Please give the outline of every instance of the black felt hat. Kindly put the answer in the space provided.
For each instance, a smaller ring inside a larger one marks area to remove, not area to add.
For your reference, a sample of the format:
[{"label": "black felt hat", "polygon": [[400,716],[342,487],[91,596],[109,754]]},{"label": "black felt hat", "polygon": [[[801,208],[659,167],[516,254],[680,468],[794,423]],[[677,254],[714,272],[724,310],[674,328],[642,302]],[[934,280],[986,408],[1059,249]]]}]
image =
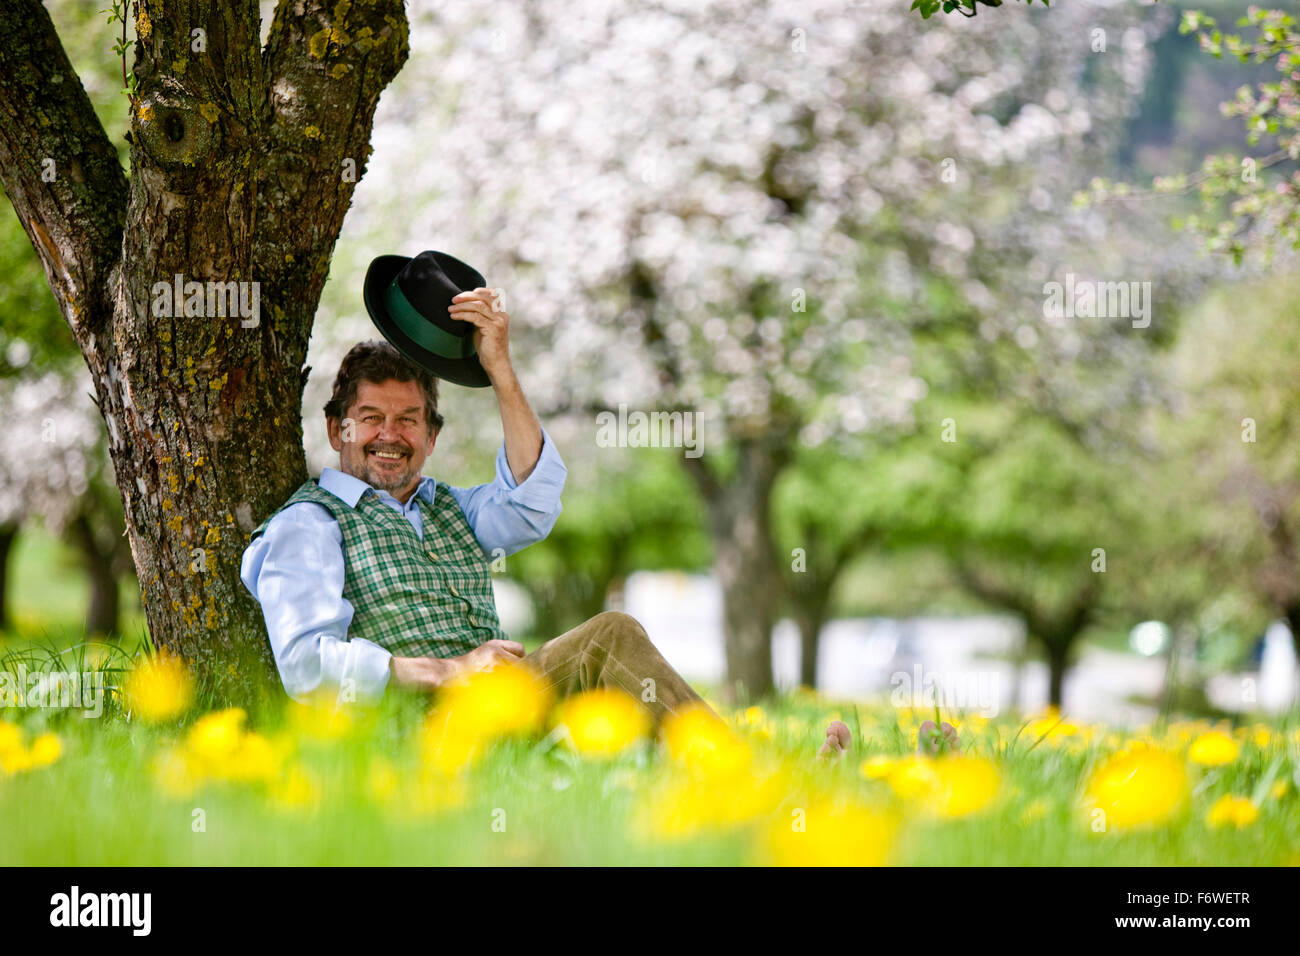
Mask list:
[{"label": "black felt hat", "polygon": [[472,337],[476,327],[470,322],[453,318],[448,310],[457,293],[487,286],[484,277],[470,266],[445,253],[429,250],[413,258],[396,255],[380,255],[371,262],[364,281],[363,296],[366,308],[373,322],[387,340],[409,359],[445,381],[468,387],[488,387],[491,383],[475,351]]}]

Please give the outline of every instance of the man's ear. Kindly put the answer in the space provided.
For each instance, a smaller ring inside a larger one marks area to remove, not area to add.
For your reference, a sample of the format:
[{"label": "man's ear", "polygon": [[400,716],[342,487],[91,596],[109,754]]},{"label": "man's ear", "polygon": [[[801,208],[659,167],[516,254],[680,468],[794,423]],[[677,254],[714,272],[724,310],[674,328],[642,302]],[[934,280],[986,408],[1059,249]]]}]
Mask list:
[{"label": "man's ear", "polygon": [[435,428],[431,430],[427,445],[425,458],[432,453],[438,436],[438,429]]},{"label": "man's ear", "polygon": [[331,417],[327,417],[327,430],[330,443],[334,450],[341,453],[342,447],[341,423],[339,419]]}]

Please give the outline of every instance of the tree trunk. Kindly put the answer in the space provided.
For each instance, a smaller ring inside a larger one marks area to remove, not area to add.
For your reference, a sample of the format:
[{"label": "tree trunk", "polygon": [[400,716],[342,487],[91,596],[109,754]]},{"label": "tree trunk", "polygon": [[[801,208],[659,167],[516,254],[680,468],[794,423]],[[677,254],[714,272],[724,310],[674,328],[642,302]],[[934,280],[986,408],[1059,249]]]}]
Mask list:
[{"label": "tree trunk", "polygon": [[1012,672],[1011,705],[1013,710],[1018,713],[1024,713],[1023,684],[1024,668],[1028,655],[1028,634],[1021,636],[1012,658]]},{"label": "tree trunk", "polygon": [[8,580],[9,558],[20,527],[17,523],[5,523],[0,526],[0,633],[5,633],[9,631],[11,622],[8,601]]},{"label": "tree trunk", "polygon": [[80,553],[90,586],[90,598],[86,621],[87,636],[116,636],[120,631],[120,604],[118,579],[114,569],[112,548],[103,548],[92,522],[83,511],[72,522],[69,531],[73,543]]},{"label": "tree trunk", "polygon": [[1300,658],[1300,599],[1287,603],[1283,610],[1283,616],[1290,631],[1297,658]]},{"label": "tree trunk", "polygon": [[[248,699],[249,681],[270,676],[271,655],[260,610],[237,576],[248,533],[306,477],[299,419],[307,344],[334,243],[365,162],[376,100],[408,56],[407,22],[401,0],[347,3],[281,0],[262,50],[257,2],[206,4],[139,0],[137,10],[129,185],[40,1],[14,0],[0,8],[0,178],[46,270],[47,279],[93,374],[152,640],[187,657],[216,701]],[[57,176],[45,179],[39,157],[51,157]],[[183,296],[172,301],[178,275]]]},{"label": "tree trunk", "polygon": [[[783,570],[789,601],[793,608],[800,635],[800,686],[815,690],[817,679],[817,667],[820,644],[820,635],[828,616],[833,588],[847,562],[848,549],[844,549],[839,558],[829,562],[821,561],[816,553],[806,554],[807,564],[804,570],[799,572]],[[811,532],[805,531],[803,538],[807,541],[809,552],[821,551],[821,544]]]},{"label": "tree trunk", "polygon": [[801,642],[800,665],[800,685],[810,689],[815,689],[817,685],[817,668],[820,634],[825,622],[825,612],[821,609],[814,611],[801,609],[796,615],[800,633]]},{"label": "tree trunk", "polygon": [[689,473],[700,487],[706,503],[716,555],[716,568],[722,589],[727,678],[722,692],[726,702],[737,705],[766,696],[774,690],[771,643],[771,632],[777,618],[783,586],[770,521],[771,487],[787,459],[785,451],[768,440],[748,439],[737,443],[738,462],[734,474],[723,482],[698,458],[683,458]]},{"label": "tree trunk", "polygon": [[1049,670],[1049,691],[1048,696],[1050,705],[1060,709],[1063,701],[1063,681],[1067,668],[1068,642],[1054,641],[1045,645]]}]

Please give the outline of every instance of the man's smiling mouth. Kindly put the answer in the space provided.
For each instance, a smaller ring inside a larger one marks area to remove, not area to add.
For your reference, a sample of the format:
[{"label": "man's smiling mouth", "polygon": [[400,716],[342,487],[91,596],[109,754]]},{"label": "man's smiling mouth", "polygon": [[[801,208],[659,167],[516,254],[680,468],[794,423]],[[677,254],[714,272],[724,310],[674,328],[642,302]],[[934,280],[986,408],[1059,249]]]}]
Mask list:
[{"label": "man's smiling mouth", "polygon": [[387,449],[372,449],[368,451],[368,456],[383,462],[394,463],[403,461],[409,457],[408,453],[403,451]]}]

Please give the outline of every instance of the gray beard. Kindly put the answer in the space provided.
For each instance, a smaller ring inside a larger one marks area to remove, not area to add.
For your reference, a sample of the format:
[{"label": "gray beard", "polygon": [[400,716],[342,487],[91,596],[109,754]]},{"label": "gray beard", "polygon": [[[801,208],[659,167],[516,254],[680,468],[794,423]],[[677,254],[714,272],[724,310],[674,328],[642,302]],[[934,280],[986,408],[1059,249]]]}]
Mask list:
[{"label": "gray beard", "polygon": [[404,488],[417,477],[409,467],[405,472],[391,479],[386,479],[373,473],[368,465],[362,479],[376,489],[390,492]]}]

